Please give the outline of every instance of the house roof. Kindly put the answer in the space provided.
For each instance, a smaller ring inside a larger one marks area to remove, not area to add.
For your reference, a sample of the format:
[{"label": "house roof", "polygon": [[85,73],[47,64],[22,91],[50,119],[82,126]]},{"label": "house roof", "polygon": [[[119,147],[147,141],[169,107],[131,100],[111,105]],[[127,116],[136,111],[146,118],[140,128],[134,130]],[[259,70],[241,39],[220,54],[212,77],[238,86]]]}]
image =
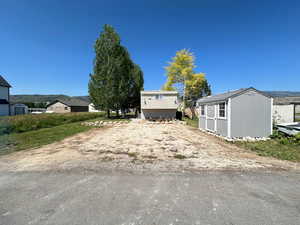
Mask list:
[{"label": "house roof", "polygon": [[10,88],[11,86],[0,74],[0,86],[6,87]]},{"label": "house roof", "polygon": [[56,102],[60,102],[70,107],[75,106],[88,106],[89,104],[88,102],[84,101],[74,98],[70,98],[70,99],[65,100],[67,99],[62,100],[58,99],[54,101],[47,106],[48,108],[51,105],[55,104]]},{"label": "house roof", "polygon": [[176,91],[170,91],[156,90],[151,90],[147,91],[141,91],[141,94],[178,94],[178,92]]},{"label": "house roof", "polygon": [[274,105],[283,105],[296,104],[300,104],[300,96],[298,97],[275,97],[273,101]]},{"label": "house roof", "polygon": [[282,91],[265,91],[263,92],[273,97],[274,99],[274,105],[281,105],[296,104],[300,104],[300,92]]},{"label": "house roof", "polygon": [[262,91],[265,93],[273,97],[274,98],[279,97],[277,98],[288,97],[300,97],[300,92],[286,91]]},{"label": "house roof", "polygon": [[252,87],[249,88],[242,88],[237,90],[231,91],[224,93],[211,96],[206,96],[208,97],[201,98],[196,101],[199,103],[204,103],[217,102],[224,101],[230,98],[237,96],[246,92],[250,90],[254,90],[254,91],[258,92],[267,97],[271,97],[263,92],[261,92]]}]

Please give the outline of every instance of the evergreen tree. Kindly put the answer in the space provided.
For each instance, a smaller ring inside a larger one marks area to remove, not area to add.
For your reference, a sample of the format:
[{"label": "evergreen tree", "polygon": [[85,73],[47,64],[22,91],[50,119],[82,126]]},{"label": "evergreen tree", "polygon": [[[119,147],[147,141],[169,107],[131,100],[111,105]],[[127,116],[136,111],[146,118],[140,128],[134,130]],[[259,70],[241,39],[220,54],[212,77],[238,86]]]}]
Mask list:
[{"label": "evergreen tree", "polygon": [[116,109],[117,107],[115,103],[118,84],[118,79],[116,79],[119,64],[118,59],[119,59],[118,55],[120,48],[120,38],[111,26],[107,25],[104,25],[104,30],[96,41],[95,46],[95,52],[96,54],[94,62],[94,73],[90,75],[89,90],[89,94],[92,102],[97,109],[106,110],[107,112],[107,116],[109,117],[111,109]]},{"label": "evergreen tree", "polygon": [[[111,26],[105,24],[104,30],[100,35],[95,44],[95,50],[96,56],[94,62],[94,73],[90,75],[89,90],[90,99],[97,109],[106,110],[109,117],[110,110],[115,110],[117,113],[121,109],[123,113],[133,105],[136,107],[137,101],[140,101],[138,92],[142,89],[143,83],[141,87],[140,83],[136,84],[136,66],[132,61],[126,48],[121,45],[119,36]],[[143,76],[142,71],[139,75]],[[131,103],[135,101],[135,105]]]},{"label": "evergreen tree", "polygon": [[140,113],[140,100],[141,96],[140,95],[140,91],[143,90],[144,80],[142,71],[138,65],[134,64],[134,65],[131,72],[132,80],[131,87],[130,85],[131,91],[130,90],[129,100],[130,108],[135,108],[135,111],[136,115],[139,111]]}]

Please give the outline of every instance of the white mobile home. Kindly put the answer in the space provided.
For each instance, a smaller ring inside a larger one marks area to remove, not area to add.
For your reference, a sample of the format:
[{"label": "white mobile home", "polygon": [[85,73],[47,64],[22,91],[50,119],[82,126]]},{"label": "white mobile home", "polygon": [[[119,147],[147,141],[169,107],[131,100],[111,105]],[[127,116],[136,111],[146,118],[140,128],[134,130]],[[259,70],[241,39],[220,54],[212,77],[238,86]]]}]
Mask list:
[{"label": "white mobile home", "polygon": [[274,99],[273,104],[273,121],[275,124],[290,123],[300,121],[300,92],[288,91],[264,91],[264,93],[270,96]]},{"label": "white mobile home", "polygon": [[178,92],[174,91],[141,91],[141,118],[144,119],[175,119],[178,106]]},{"label": "white mobile home", "polygon": [[297,97],[274,97],[273,114],[273,120],[275,124],[287,123],[291,123],[295,122],[300,119],[299,117],[300,113],[299,106],[300,108],[300,98],[299,96]]},{"label": "white mobile home", "polygon": [[253,88],[247,88],[216,95],[202,98],[197,101],[197,105],[199,108],[199,129],[207,130],[222,136],[231,138],[250,137],[267,137],[272,134],[272,104],[273,99],[269,96]]}]

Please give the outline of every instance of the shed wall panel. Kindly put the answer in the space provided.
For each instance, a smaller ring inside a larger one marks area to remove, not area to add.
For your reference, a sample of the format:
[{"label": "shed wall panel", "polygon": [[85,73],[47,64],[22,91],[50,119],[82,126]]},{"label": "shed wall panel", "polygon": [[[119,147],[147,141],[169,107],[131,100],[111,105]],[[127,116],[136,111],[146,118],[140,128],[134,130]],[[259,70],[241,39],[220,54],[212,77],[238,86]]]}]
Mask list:
[{"label": "shed wall panel", "polygon": [[217,119],[217,131],[216,133],[222,136],[225,136],[226,138],[227,134],[227,127],[228,125],[227,120],[223,119]]},{"label": "shed wall panel", "polygon": [[207,119],[207,129],[211,131],[214,131],[215,129],[215,123],[214,119]]},{"label": "shed wall panel", "polygon": [[199,126],[201,129],[205,129],[205,120],[207,120],[203,117],[200,117],[199,120]]},{"label": "shed wall panel", "polygon": [[271,99],[254,91],[250,91],[236,97],[232,98],[231,105],[231,137],[246,137],[248,136],[253,137],[268,137],[271,133],[272,119],[271,110],[271,106],[272,102]]}]

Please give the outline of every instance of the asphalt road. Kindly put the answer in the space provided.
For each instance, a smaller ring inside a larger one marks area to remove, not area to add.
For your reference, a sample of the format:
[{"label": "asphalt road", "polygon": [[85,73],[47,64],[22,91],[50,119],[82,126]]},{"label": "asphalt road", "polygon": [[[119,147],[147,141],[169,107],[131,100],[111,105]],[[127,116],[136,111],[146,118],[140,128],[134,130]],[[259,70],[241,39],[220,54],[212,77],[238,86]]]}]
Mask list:
[{"label": "asphalt road", "polygon": [[300,225],[300,174],[291,172],[203,172],[196,174],[188,173],[166,174],[131,174],[123,172],[85,172],[72,170],[74,171],[48,172],[0,172],[0,225],[50,224],[60,225],[64,224],[81,225],[133,225],[141,224],[145,225],[194,224],[233,224],[270,225],[274,224],[293,225]]}]

